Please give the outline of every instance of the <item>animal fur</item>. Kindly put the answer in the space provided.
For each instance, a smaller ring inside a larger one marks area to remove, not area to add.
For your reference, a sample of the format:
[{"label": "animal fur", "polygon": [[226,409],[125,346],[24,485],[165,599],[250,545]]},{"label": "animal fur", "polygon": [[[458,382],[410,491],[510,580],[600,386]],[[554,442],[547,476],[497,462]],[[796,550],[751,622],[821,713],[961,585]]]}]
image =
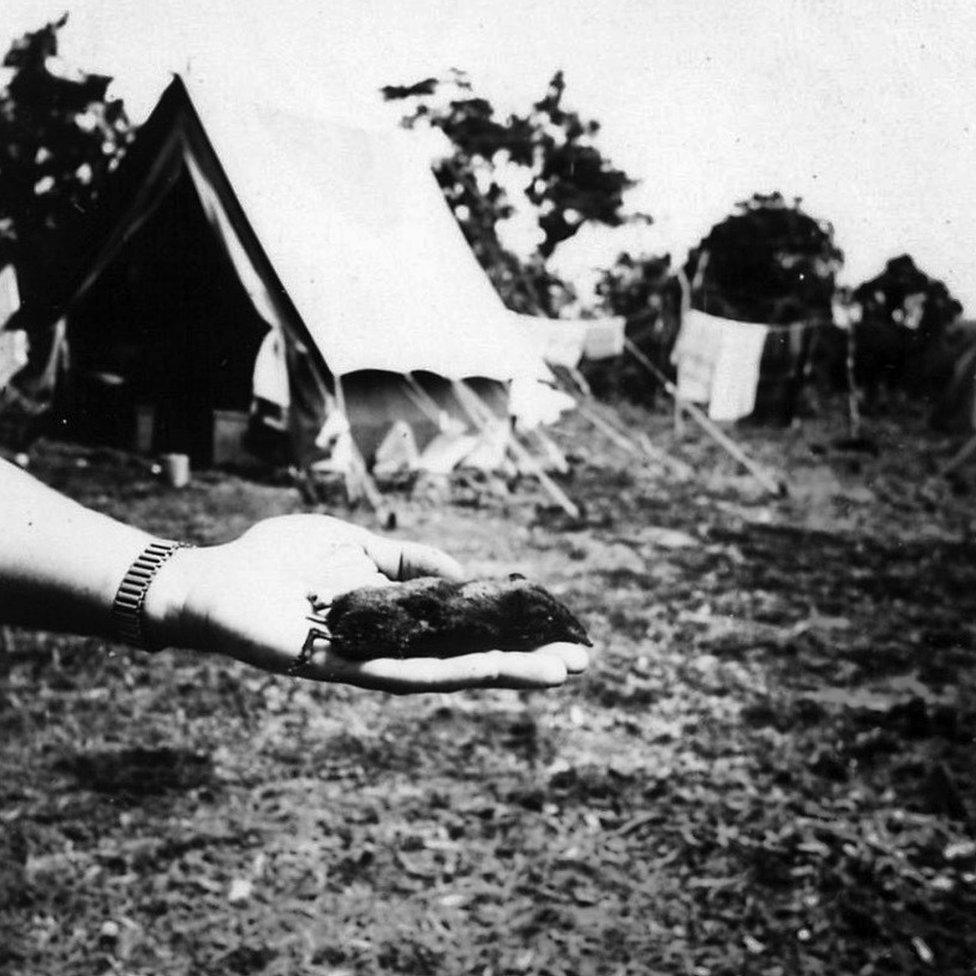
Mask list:
[{"label": "animal fur", "polygon": [[335,599],[326,617],[334,651],[350,659],[363,660],[380,657],[445,657],[492,649],[523,652],[554,641],[591,645],[583,626],[567,608],[542,587],[518,577],[502,580],[478,580],[458,584],[435,578],[421,578],[391,587],[357,589]]}]

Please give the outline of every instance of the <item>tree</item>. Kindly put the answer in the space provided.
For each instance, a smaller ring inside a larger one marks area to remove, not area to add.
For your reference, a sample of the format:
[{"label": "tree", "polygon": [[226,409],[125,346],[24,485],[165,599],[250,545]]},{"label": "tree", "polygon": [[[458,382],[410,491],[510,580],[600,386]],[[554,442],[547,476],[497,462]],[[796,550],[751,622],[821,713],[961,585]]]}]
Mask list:
[{"label": "tree", "polygon": [[601,310],[609,315],[630,318],[652,315],[672,306],[676,312],[680,303],[680,291],[672,270],[670,255],[657,256],[643,255],[636,258],[626,252],[622,252],[611,267],[603,270],[596,286],[596,292]]},{"label": "tree", "polygon": [[[545,95],[526,116],[513,114],[501,121],[490,102],[475,95],[465,73],[454,70],[446,81],[428,77],[412,85],[383,87],[386,100],[417,99],[413,111],[402,120],[409,129],[425,124],[444,132],[451,144],[451,154],[435,167],[436,176],[470,245],[509,308],[554,316],[573,296],[572,289],[548,270],[546,262],[561,242],[574,235],[587,220],[617,226],[630,218],[623,213],[623,195],[635,182],[614,166],[592,144],[600,125],[562,107],[565,84],[562,72],[555,73]],[[521,255],[504,241],[505,223],[526,209],[531,209],[535,237]],[[518,208],[512,198],[522,198]]]},{"label": "tree", "polygon": [[888,261],[882,273],[858,286],[854,292],[854,299],[862,306],[862,321],[886,324],[903,328],[915,333],[925,342],[941,335],[944,330],[962,311],[962,305],[952,296],[943,282],[931,278],[919,269],[910,255],[904,254]]},{"label": "tree", "polygon": [[690,252],[686,268],[690,281],[699,273],[700,285],[695,288],[692,301],[701,310],[739,320],[783,325],[800,320],[829,321],[836,274],[843,262],[843,254],[834,241],[834,229],[828,222],[815,219],[802,211],[799,198],[788,204],[779,192],[766,195],[758,194],[737,204],[734,213],[713,227],[699,245]]},{"label": "tree", "polygon": [[[627,337],[666,374],[673,373],[670,356],[680,325],[682,293],[679,281],[672,269],[671,255],[655,256],[647,254],[635,257],[623,251],[611,267],[603,270],[596,286],[599,311],[607,315],[627,318]],[[624,357],[621,362],[589,364],[585,374],[594,392],[600,396],[624,396],[636,402],[653,403],[659,388],[658,383],[631,357]]]},{"label": "tree", "polygon": [[909,255],[903,254],[888,261],[883,272],[859,285],[852,294],[861,312],[856,331],[857,353],[855,376],[865,386],[869,402],[875,401],[881,387],[913,394],[923,393],[926,379],[926,355],[941,340],[946,329],[962,312],[962,306],[950,293],[944,283],[930,277],[920,270]]},{"label": "tree", "polygon": [[58,58],[58,33],[68,20],[66,15],[15,41],[2,62],[11,71],[11,78],[0,92],[0,264],[12,261],[18,268],[22,290],[28,293],[43,273],[52,255],[59,253],[58,239],[92,208],[101,181],[117,161],[131,130],[121,101],[107,98],[110,77],[68,71]]}]

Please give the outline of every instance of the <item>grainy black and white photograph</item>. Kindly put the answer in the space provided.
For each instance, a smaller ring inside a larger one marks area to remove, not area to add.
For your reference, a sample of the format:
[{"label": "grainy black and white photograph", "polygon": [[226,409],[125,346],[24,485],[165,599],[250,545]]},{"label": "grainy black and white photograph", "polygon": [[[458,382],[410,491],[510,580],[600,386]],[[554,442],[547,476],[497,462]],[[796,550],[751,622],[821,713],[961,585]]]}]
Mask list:
[{"label": "grainy black and white photograph", "polygon": [[763,0],[276,0],[0,0],[0,975],[20,976],[965,976],[976,973],[976,169],[976,7],[966,2]]}]

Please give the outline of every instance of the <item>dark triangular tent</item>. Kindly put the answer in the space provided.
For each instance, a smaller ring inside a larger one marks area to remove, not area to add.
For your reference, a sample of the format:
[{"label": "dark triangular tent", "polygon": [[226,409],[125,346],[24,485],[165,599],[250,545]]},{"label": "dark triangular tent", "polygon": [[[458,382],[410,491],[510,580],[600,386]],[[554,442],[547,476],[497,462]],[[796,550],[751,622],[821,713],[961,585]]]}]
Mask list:
[{"label": "dark triangular tent", "polygon": [[227,101],[206,105],[175,76],[101,193],[98,206],[38,303],[22,308],[19,324],[65,331],[72,365],[58,394],[67,423],[83,436],[144,450],[183,452],[202,463],[226,459],[248,427],[252,449],[302,463],[321,455],[336,415],[347,421],[360,454],[370,456],[398,419],[411,425],[420,448],[443,429],[447,417],[471,429],[474,422],[457,385],[475,391],[501,426],[507,423],[510,382],[534,384],[545,369],[536,347],[505,308],[465,242],[426,162],[404,133],[380,133],[296,117],[270,108]]}]

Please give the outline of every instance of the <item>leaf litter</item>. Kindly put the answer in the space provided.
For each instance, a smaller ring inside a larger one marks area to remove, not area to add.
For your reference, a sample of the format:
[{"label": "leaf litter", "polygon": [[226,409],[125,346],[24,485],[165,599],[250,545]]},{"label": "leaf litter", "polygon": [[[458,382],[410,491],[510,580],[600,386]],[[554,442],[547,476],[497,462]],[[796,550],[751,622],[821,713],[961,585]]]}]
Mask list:
[{"label": "leaf litter", "polygon": [[[554,693],[482,692],[400,699],[258,675],[230,661],[173,653],[156,658],[51,634],[4,633],[0,765],[0,970],[12,973],[352,973],[709,974],[970,973],[976,956],[976,823],[974,633],[976,513],[968,497],[931,479],[941,445],[910,419],[876,427],[881,450],[854,477],[842,459],[808,447],[831,442],[831,431],[810,420],[801,432],[742,431],[748,450],[804,488],[787,499],[766,500],[706,441],[674,442],[665,417],[648,415],[646,431],[684,463],[712,473],[702,483],[638,464],[566,421],[558,437],[591,447],[562,481],[587,514],[571,525],[527,482],[509,497],[474,507],[423,494],[396,497],[400,534],[434,540],[475,567],[514,567],[548,586],[581,615],[599,646],[584,680]],[[308,508],[296,489],[207,473],[182,494],[165,488],[120,456],[45,442],[33,462],[40,477],[86,502],[158,532],[210,543],[231,537],[256,518]]]}]

